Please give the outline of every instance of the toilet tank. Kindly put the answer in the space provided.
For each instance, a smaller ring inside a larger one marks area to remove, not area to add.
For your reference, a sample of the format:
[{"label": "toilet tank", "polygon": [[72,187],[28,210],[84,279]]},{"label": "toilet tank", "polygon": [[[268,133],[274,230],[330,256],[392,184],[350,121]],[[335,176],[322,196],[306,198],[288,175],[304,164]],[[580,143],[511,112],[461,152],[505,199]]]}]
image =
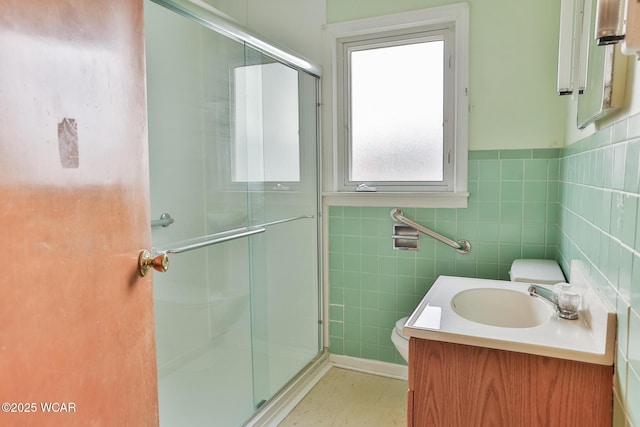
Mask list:
[{"label": "toilet tank", "polygon": [[565,277],[557,261],[553,260],[529,259],[518,259],[513,262],[509,273],[511,281],[541,284],[553,284],[565,282]]}]

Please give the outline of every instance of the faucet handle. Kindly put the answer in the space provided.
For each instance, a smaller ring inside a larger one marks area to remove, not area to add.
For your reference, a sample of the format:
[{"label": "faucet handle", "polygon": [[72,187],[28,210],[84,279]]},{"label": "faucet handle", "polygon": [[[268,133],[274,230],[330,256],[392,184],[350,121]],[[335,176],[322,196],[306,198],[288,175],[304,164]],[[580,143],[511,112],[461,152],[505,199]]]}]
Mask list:
[{"label": "faucet handle", "polygon": [[571,311],[577,311],[579,307],[581,299],[580,294],[574,291],[565,291],[558,294],[558,305],[561,309]]},{"label": "faucet handle", "polygon": [[556,283],[553,287],[554,301],[557,305],[558,301],[558,296],[560,293],[569,291],[573,288],[572,287],[569,283],[565,283],[561,282],[562,283]]}]

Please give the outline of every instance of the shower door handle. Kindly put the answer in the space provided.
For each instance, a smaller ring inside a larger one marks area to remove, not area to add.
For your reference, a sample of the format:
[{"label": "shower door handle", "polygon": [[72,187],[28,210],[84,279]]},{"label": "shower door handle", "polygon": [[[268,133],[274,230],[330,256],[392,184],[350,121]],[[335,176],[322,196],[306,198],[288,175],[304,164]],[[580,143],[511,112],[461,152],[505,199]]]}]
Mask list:
[{"label": "shower door handle", "polygon": [[160,254],[154,257],[152,257],[150,252],[145,249],[140,252],[138,262],[138,270],[141,276],[145,276],[151,268],[159,272],[167,272],[169,265],[169,259],[167,254],[165,253]]}]

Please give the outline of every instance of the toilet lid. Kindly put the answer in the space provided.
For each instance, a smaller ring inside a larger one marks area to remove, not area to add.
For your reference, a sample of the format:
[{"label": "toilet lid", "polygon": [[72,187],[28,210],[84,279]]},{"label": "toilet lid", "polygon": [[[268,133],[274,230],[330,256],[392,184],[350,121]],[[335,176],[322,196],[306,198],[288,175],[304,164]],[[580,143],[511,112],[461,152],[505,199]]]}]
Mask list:
[{"label": "toilet lid", "polygon": [[402,330],[408,318],[409,317],[403,317],[397,321],[395,325],[395,329],[399,336],[403,338],[404,339],[408,340],[408,336],[407,338],[404,334],[403,336]]}]

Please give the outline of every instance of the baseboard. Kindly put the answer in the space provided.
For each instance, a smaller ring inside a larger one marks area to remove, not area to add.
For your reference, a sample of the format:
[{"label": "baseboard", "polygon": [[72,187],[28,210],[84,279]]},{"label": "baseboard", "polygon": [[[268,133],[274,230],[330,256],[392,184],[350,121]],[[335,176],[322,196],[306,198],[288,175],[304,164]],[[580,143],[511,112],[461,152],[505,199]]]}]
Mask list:
[{"label": "baseboard", "polygon": [[408,380],[408,366],[402,365],[374,360],[358,358],[349,356],[329,354],[329,364],[336,367],[348,369],[397,379]]}]

